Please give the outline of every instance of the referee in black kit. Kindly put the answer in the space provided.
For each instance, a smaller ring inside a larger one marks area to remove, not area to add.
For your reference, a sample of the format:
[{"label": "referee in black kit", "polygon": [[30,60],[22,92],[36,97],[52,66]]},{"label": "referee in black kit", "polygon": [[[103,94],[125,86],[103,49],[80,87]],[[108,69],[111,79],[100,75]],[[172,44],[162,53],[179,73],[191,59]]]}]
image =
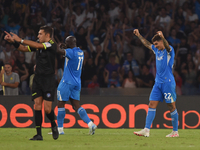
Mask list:
[{"label": "referee in black kit", "polygon": [[[55,79],[55,59],[57,47],[56,43],[53,42],[51,38],[53,33],[53,29],[51,27],[47,26],[42,26],[39,31],[38,34],[39,43],[32,41],[28,40],[24,40],[13,33],[9,33],[5,31],[6,34],[4,39],[13,44],[15,48],[23,52],[27,52],[36,51],[36,65],[35,76],[33,80],[32,91],[32,99],[34,100],[35,104],[35,122],[37,133],[34,137],[29,140],[43,140],[42,133],[41,135],[42,113],[42,104],[44,101],[44,108],[46,115],[51,122],[51,126],[53,138],[56,140],[59,136],[57,126],[55,122],[55,115],[53,110],[52,109],[52,102],[54,101],[55,87],[56,86]],[[22,45],[22,43],[26,45],[29,45],[27,46]]]}]

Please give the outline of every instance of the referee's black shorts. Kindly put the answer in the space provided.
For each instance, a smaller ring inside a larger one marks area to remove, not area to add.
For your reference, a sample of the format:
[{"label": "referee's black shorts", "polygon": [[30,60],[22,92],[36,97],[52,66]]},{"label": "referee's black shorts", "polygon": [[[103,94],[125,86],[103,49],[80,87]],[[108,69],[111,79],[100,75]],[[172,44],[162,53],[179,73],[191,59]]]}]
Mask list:
[{"label": "referee's black shorts", "polygon": [[50,101],[54,101],[54,97],[55,93],[56,85],[55,75],[54,74],[52,75],[35,75],[33,80],[32,89],[32,100],[33,100],[38,97],[42,96],[44,100]]}]

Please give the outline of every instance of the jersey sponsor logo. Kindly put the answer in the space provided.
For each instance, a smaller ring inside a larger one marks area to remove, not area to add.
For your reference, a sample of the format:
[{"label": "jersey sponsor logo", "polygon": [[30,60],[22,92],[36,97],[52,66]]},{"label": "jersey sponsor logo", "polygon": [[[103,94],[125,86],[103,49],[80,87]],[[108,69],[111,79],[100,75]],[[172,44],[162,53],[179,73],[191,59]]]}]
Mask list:
[{"label": "jersey sponsor logo", "polygon": [[78,52],[78,55],[83,55],[83,52]]},{"label": "jersey sponsor logo", "polygon": [[10,80],[13,80],[13,77],[10,77]]},{"label": "jersey sponsor logo", "polygon": [[47,48],[53,46],[48,42],[43,43],[45,44]]}]

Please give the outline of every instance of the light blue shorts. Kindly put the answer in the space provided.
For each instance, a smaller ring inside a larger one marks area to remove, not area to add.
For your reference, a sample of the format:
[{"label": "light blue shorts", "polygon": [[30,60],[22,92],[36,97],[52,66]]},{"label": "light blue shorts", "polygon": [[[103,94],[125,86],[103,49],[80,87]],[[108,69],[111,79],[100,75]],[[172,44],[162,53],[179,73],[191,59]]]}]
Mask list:
[{"label": "light blue shorts", "polygon": [[172,103],[176,101],[176,84],[175,82],[171,82],[159,83],[156,82],[154,85],[152,90],[150,96],[149,100],[152,101],[150,100],[155,101],[159,101],[163,102],[164,98],[165,100],[165,102],[168,103]]},{"label": "light blue shorts", "polygon": [[72,85],[64,82],[60,82],[60,83],[57,89],[57,99],[60,101],[68,101],[69,99],[70,98],[74,100],[79,100],[80,102],[80,95],[81,87],[79,86]]}]

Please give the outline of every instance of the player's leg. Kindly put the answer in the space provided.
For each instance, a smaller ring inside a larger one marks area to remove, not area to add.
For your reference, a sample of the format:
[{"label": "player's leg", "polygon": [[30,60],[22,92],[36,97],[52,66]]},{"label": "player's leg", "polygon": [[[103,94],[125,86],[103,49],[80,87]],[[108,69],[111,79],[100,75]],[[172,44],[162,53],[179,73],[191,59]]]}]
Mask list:
[{"label": "player's leg", "polygon": [[[63,82],[62,83],[62,79],[57,89],[57,93],[58,107],[58,113],[57,118],[58,128],[59,134],[64,134],[63,126],[64,122],[65,114],[66,113],[65,110],[65,105],[66,101],[70,100],[69,99],[69,96],[71,92],[69,87],[70,85]],[[50,132],[49,134],[51,134]]]},{"label": "player's leg", "polygon": [[[65,105],[66,101],[59,101],[59,98],[58,101],[58,112],[57,117],[58,131],[60,135],[63,135],[64,133],[63,127],[65,115]],[[52,134],[52,132],[47,133],[50,134]]]},{"label": "player's leg", "polygon": [[148,112],[146,117],[145,128],[137,132],[134,132],[135,135],[149,137],[150,133],[150,130],[151,126],[156,114],[156,108],[159,102],[160,101],[150,101],[149,104]]},{"label": "player's leg", "polygon": [[151,92],[150,97],[149,106],[146,118],[145,127],[145,128],[140,131],[136,132],[133,133],[139,136],[142,136],[149,137],[150,133],[150,130],[151,126],[156,114],[156,110],[157,106],[161,99],[163,99],[160,89],[160,85],[159,84],[155,84]]},{"label": "player's leg", "polygon": [[47,118],[50,120],[51,124],[52,134],[54,139],[56,140],[57,139],[59,134],[58,131],[57,126],[55,120],[55,115],[53,110],[52,109],[52,101],[46,100],[44,100],[44,108]]},{"label": "player's leg", "polygon": [[58,101],[58,110],[57,121],[59,134],[64,134],[63,126],[64,122],[65,114],[65,105],[66,101]]},{"label": "player's leg", "polygon": [[90,119],[87,114],[86,110],[82,107],[81,107],[79,102],[80,102],[79,100],[75,100],[71,98],[70,97],[70,101],[72,105],[74,110],[78,113],[80,117],[84,122],[88,124],[89,130],[89,134],[92,135],[94,134],[97,127]]},{"label": "player's leg", "polygon": [[165,102],[167,103],[168,108],[169,108],[172,120],[173,131],[165,137],[177,137],[179,136],[178,131],[178,113],[177,111],[175,101],[176,103],[176,93],[175,91],[176,87],[176,83],[174,82],[168,82],[164,84],[163,85],[163,90]]},{"label": "player's leg", "polygon": [[31,140],[43,140],[42,134],[41,131],[42,117],[42,110],[41,112],[42,108],[42,105],[43,99],[41,95],[40,97],[38,97],[34,99],[35,107],[35,117],[34,115],[35,119],[35,125],[37,134],[34,136],[32,136],[34,137],[29,139]]},{"label": "player's leg", "polygon": [[42,106],[43,100],[41,86],[40,77],[39,77],[36,75],[33,80],[32,91],[32,100],[34,100],[35,106],[35,123],[37,134],[31,138],[29,139],[32,140],[43,140],[42,134],[41,132],[42,116]]},{"label": "player's leg", "polygon": [[148,114],[147,112],[145,127],[146,128],[150,130],[151,126],[156,114],[156,109],[159,102],[160,101],[155,101],[151,100],[149,103]]},{"label": "player's leg", "polygon": [[91,120],[90,119],[87,114],[86,110],[82,107],[80,105],[79,100],[75,100],[70,98],[70,101],[73,107],[73,108],[79,115],[84,122],[88,124]]},{"label": "player's leg", "polygon": [[54,101],[55,89],[56,91],[55,86],[56,86],[55,81],[55,77],[54,75],[51,75],[47,76],[42,76],[41,78],[42,82],[41,87],[42,85],[42,91],[44,103],[44,107],[45,113],[48,119],[50,120],[51,124],[52,135],[54,140],[56,140],[57,139],[59,135],[56,122],[55,121],[55,115],[53,110],[52,109],[52,102]]},{"label": "player's leg", "polygon": [[176,107],[175,102],[171,103],[167,103],[168,108],[169,108],[172,120],[173,131],[169,134],[165,136],[167,137],[179,137],[178,130],[178,113]]}]

